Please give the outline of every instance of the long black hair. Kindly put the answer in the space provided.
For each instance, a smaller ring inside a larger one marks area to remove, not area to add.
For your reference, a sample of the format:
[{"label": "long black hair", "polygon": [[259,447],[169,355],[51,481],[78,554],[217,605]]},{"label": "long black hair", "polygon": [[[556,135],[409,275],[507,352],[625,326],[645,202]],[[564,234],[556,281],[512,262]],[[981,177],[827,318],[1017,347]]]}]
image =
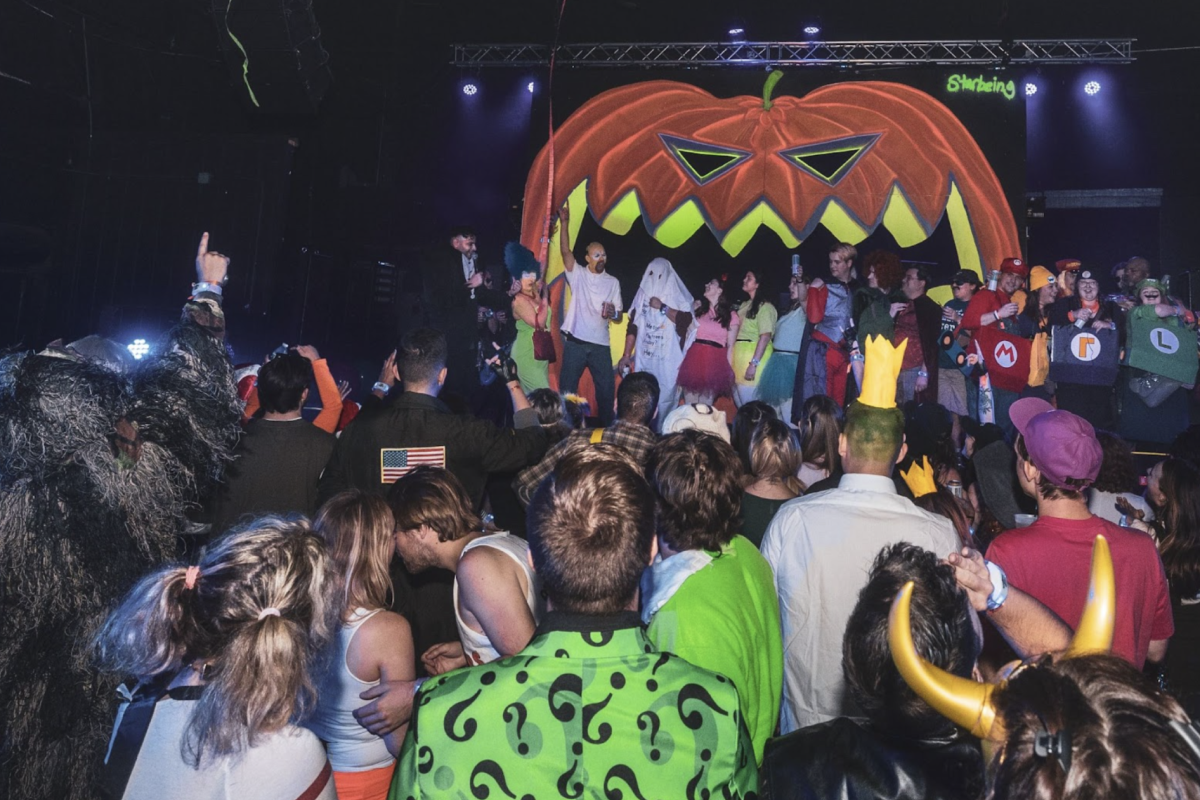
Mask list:
[{"label": "long black hair", "polygon": [[1160,487],[1166,498],[1165,507],[1157,524],[1160,530],[1159,547],[1164,567],[1172,593],[1176,598],[1191,599],[1200,594],[1200,469],[1180,458],[1168,458],[1163,465]]},{"label": "long black hair", "polygon": [[[720,285],[720,295],[713,311],[716,321],[724,328],[728,329],[731,321],[733,309],[726,290],[727,281],[724,275],[719,276],[712,276],[704,285],[715,279]],[[696,319],[700,319],[707,315],[712,307],[708,299],[702,292],[695,315]]]},{"label": "long black hair", "polygon": [[762,304],[765,303],[771,304],[772,291],[770,282],[766,275],[765,271],[758,269],[748,269],[745,273],[754,275],[758,284],[758,288],[752,301],[751,306],[746,316],[747,319],[755,319]]}]

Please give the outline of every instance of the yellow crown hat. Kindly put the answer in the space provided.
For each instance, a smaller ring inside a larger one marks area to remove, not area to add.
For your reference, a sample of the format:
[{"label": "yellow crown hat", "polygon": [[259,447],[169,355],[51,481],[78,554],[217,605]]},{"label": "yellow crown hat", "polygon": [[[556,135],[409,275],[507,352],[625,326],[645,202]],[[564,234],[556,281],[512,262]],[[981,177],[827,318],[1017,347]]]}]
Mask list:
[{"label": "yellow crown hat", "polygon": [[908,471],[901,470],[901,475],[915,498],[938,492],[932,467],[927,456],[923,456],[920,464],[914,461]]},{"label": "yellow crown hat", "polygon": [[869,406],[884,409],[895,408],[897,382],[907,344],[907,339],[896,348],[887,338],[880,336],[870,336],[865,343],[863,386],[857,402]]}]

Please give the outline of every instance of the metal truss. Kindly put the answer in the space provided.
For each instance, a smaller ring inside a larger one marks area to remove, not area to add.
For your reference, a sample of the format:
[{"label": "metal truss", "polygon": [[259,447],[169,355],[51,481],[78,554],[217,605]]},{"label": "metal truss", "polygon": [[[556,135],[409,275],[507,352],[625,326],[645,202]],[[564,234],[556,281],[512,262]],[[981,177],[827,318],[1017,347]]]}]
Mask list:
[{"label": "metal truss", "polygon": [[[799,42],[605,43],[559,45],[555,65],[564,67],[679,66],[700,67],[723,66],[826,66],[969,65],[998,66],[1030,64],[1056,64],[1131,63],[1133,39],[1035,40]],[[464,68],[497,67],[537,67],[549,64],[550,46],[537,44],[455,44],[452,65]]]}]

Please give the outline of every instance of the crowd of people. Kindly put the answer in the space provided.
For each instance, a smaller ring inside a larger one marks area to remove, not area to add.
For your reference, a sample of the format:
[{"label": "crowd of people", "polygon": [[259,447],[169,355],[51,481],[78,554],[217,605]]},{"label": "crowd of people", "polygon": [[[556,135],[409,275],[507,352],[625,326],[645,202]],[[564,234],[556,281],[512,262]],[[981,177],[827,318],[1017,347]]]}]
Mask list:
[{"label": "crowd of people", "polygon": [[[623,355],[613,364],[610,329],[624,320],[621,283],[608,272],[604,245],[590,242],[583,262],[576,261],[569,240],[569,214],[564,210],[560,248],[570,300],[562,305],[560,390],[575,395],[584,371],[590,371],[600,423],[612,421],[614,376],[641,370],[655,375],[661,387],[660,420],[682,402],[708,404],[727,396],[739,407],[755,400],[770,404],[781,418],[796,425],[806,399],[825,395],[844,407],[860,392],[864,340],[873,335],[908,344],[897,388],[897,402],[936,402],[957,415],[999,426],[1012,437],[1008,408],[1018,397],[1041,397],[1131,441],[1167,444],[1189,425],[1197,372],[1196,319],[1184,300],[1169,293],[1169,278],[1154,278],[1148,260],[1137,256],[1117,264],[1106,276],[1074,259],[1061,259],[1050,269],[1012,256],[980,273],[962,269],[952,275],[944,303],[930,298],[933,282],[927,264],[903,262],[897,254],[877,249],[861,257],[854,246],[840,242],[830,250],[827,281],[795,260],[783,295],[778,271],[754,267],[739,275],[708,275],[695,296],[667,259],[655,257],[647,267],[630,302]],[[426,284],[466,305],[465,315],[442,314],[439,298],[428,296],[431,326],[443,331],[464,360],[459,371],[469,376],[499,348],[517,360],[525,392],[552,386],[549,367],[558,356],[552,335],[553,311],[541,266],[527,249],[511,242],[505,250],[506,277],[475,268],[475,237],[469,228],[459,228],[428,262]],[[448,286],[442,261],[445,252],[461,254],[465,284]],[[478,307],[479,342],[471,338],[471,309]],[[468,388],[474,410],[483,408],[478,387]],[[509,293],[492,289],[512,280]]]},{"label": "crowd of people", "polygon": [[[231,261],[202,242],[183,322],[159,357],[136,367],[83,342],[0,362],[0,408],[24,402],[52,368],[125,393],[87,393],[95,425],[54,430],[57,474],[38,463],[37,479],[59,488],[70,464],[115,477],[67,496],[31,494],[32,465],[7,461],[0,506],[5,604],[25,614],[0,642],[6,696],[1,775],[11,796],[257,798],[579,797],[1200,798],[1200,559],[1200,431],[1166,414],[1187,407],[1189,384],[1177,363],[1138,357],[1139,336],[1194,351],[1193,318],[1136,259],[1123,265],[1123,297],[1100,300],[1095,275],[1070,261],[1051,271],[1008,258],[984,288],[974,272],[957,272],[945,306],[928,298],[929,274],[881,251],[862,259],[846,244],[832,250],[827,282],[793,266],[786,302],[778,302],[768,270],[746,272],[737,295],[722,276],[709,276],[697,301],[667,259],[652,260],[628,309],[599,242],[576,262],[564,226],[560,242],[569,295],[557,340],[542,265],[520,245],[506,247],[510,292],[477,264],[474,235],[458,228],[427,264],[428,322],[404,333],[369,394],[354,398],[312,346],[286,348],[237,373],[220,348],[222,287]],[[1125,350],[1111,365],[1062,361],[1058,329]],[[97,587],[70,600],[71,626],[41,577],[65,569],[93,576]],[[1139,426],[1172,433],[1141,485],[1128,431]],[[65,517],[54,548],[29,539],[58,509],[121,500],[107,516]],[[50,695],[33,652],[57,653],[70,694]],[[137,514],[129,490],[166,492],[172,515]],[[624,351],[614,364],[609,327],[629,314]],[[592,373],[594,407],[576,394],[583,371]],[[737,401],[732,420],[713,404],[723,396]],[[13,572],[40,557],[42,571]]]}]

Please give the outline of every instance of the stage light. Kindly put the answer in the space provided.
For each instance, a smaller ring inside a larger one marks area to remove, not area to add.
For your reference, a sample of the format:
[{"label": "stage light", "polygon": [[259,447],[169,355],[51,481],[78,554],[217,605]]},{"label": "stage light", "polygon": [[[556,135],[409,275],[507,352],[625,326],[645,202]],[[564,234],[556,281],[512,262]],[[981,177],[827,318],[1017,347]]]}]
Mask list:
[{"label": "stage light", "polygon": [[136,360],[140,360],[149,353],[150,347],[145,339],[138,338],[128,345],[127,349]]},{"label": "stage light", "polygon": [[531,93],[535,92],[536,85],[534,81],[530,81],[527,86],[528,92]]},{"label": "stage light", "polygon": [[476,84],[472,83],[468,83],[463,86],[462,90],[465,95],[469,96],[473,96],[477,94],[478,88]]},{"label": "stage light", "polygon": [[1085,84],[1084,89],[1085,93],[1090,96],[1093,96],[1099,93],[1101,89],[1100,83],[1096,81],[1090,81]]},{"label": "stage light", "polygon": [[803,28],[803,33],[809,36],[814,36],[820,33],[820,28],[815,25],[809,25]]},{"label": "stage light", "polygon": [[1030,82],[1026,82],[1024,87],[1025,95],[1028,96],[1032,96],[1036,94],[1038,90],[1036,84]]},{"label": "stage light", "polygon": [[740,27],[736,28],[731,28],[728,32],[731,39],[734,43],[740,43],[745,41],[745,29]]}]

